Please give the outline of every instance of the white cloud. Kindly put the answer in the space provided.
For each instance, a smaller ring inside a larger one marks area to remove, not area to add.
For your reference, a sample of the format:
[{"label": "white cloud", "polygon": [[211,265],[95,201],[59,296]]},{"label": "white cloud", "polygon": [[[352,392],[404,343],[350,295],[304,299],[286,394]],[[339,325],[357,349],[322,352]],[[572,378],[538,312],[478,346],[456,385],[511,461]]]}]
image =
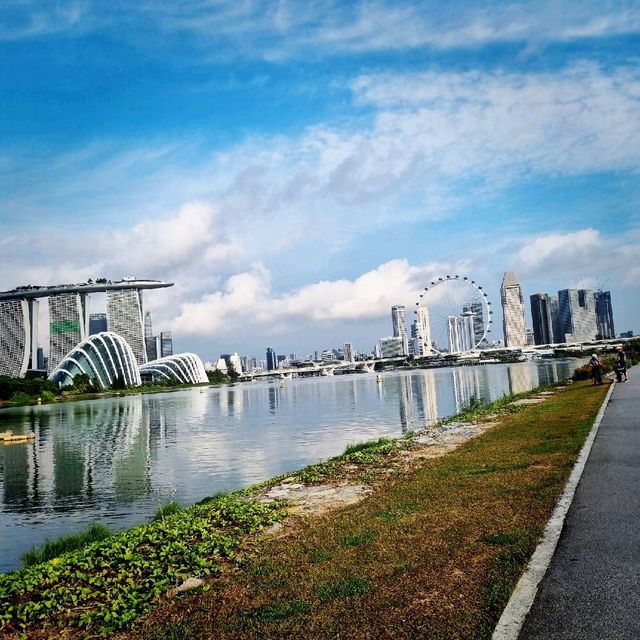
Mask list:
[{"label": "white cloud", "polygon": [[515,257],[516,268],[523,274],[532,274],[541,270],[561,272],[564,267],[574,269],[591,265],[596,261],[603,248],[603,242],[599,232],[594,229],[588,228],[577,232],[561,234],[557,233],[538,236],[519,250]]},{"label": "white cloud", "polygon": [[179,314],[170,324],[177,333],[197,335],[237,334],[240,326],[244,332],[259,326],[261,333],[268,333],[276,326],[281,333],[301,321],[324,323],[374,319],[388,316],[391,305],[401,303],[412,305],[417,301],[421,288],[432,279],[448,272],[468,271],[469,263],[462,261],[454,265],[434,262],[423,265],[412,265],[406,260],[391,260],[352,280],[345,279],[316,282],[279,295],[272,291],[270,273],[261,265],[254,265],[251,271],[235,275],[229,278],[222,290],[204,296],[198,301],[183,304]]},{"label": "white cloud", "polygon": [[201,1],[187,0],[178,3],[168,0],[134,3],[118,0],[107,3],[98,0],[68,3],[63,8],[57,3],[44,4],[35,0],[7,0],[0,14],[0,39],[29,38],[63,32],[78,36],[90,31],[118,30],[118,37],[133,40],[143,39],[147,53],[154,51],[145,35],[149,29],[166,34],[187,34],[192,46],[215,58],[250,57],[278,60],[299,56],[330,56],[336,53],[404,50],[428,47],[437,49],[474,48],[497,42],[535,42],[562,41],[637,33],[640,29],[640,10],[635,3],[606,3],[589,0],[577,4],[568,0],[558,0],[552,4],[529,1],[498,3],[486,8],[463,2],[410,1],[371,0],[347,3],[337,0],[303,3],[296,0],[250,0],[243,2],[232,0]]}]

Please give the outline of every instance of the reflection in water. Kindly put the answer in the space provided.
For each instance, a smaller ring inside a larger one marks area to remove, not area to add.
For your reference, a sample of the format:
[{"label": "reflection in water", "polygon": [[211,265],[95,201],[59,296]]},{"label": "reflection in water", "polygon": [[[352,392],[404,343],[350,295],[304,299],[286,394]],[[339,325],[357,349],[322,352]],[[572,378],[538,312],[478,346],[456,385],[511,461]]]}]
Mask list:
[{"label": "reflection in water", "polygon": [[238,488],[343,452],[345,444],[422,429],[460,410],[474,395],[487,402],[505,393],[522,391],[538,384],[547,384],[572,373],[575,362],[551,361],[536,365],[531,363],[384,373],[380,384],[374,375],[341,376],[257,383],[138,396],[0,410],[0,430],[33,431],[37,437],[31,444],[0,446],[0,571],[16,567],[20,553],[46,539],[79,530],[95,520],[119,529],[147,519],[164,502],[192,503],[219,490]]}]

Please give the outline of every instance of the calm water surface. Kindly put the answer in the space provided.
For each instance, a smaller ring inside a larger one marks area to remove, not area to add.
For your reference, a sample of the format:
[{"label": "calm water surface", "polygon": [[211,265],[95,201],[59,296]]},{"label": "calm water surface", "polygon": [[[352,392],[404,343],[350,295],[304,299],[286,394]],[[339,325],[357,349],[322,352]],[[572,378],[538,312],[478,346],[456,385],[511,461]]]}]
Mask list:
[{"label": "calm water surface", "polygon": [[383,436],[398,436],[408,430],[424,429],[441,418],[455,414],[473,394],[488,402],[506,393],[522,391],[571,376],[576,360],[554,361],[382,373],[383,383],[377,383],[375,373],[240,384],[228,387],[211,388],[0,410],[0,431],[36,432],[34,444],[0,445],[0,572],[18,567],[20,554],[49,538],[76,531],[95,521],[117,529],[147,520],[161,504],[174,500],[187,505],[221,490],[236,489],[341,453],[347,444]]}]

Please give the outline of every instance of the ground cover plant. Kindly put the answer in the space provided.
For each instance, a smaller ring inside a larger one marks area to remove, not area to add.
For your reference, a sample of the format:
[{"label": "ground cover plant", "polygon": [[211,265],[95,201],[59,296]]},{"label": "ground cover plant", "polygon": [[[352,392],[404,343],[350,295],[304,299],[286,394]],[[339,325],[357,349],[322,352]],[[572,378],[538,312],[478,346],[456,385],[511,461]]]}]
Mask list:
[{"label": "ground cover plant", "polygon": [[105,538],[42,563],[0,576],[0,632],[3,636],[54,637],[57,627],[84,629],[80,637],[87,637],[87,633],[105,635],[128,624],[147,609],[158,595],[179,584],[188,576],[210,576],[219,572],[221,563],[233,559],[239,543],[247,536],[282,518],[284,514],[279,504],[261,504],[237,495],[220,497],[161,517],[155,521]]},{"label": "ground cover plant", "polygon": [[374,493],[358,504],[317,517],[289,519],[284,535],[260,540],[239,568],[209,581],[207,592],[183,596],[156,607],[146,619],[121,637],[149,640],[164,638],[375,638],[490,639],[492,630],[543,530],[606,392],[606,388],[577,383],[564,388],[540,404],[514,405],[502,400],[491,414],[476,406],[468,409],[478,418],[498,425],[445,456],[429,459],[409,469],[402,461],[414,445],[405,442],[391,450],[386,441],[348,448],[349,460],[322,467],[328,482],[343,481],[348,469],[359,479],[365,470],[385,463],[394,473],[377,476]]}]

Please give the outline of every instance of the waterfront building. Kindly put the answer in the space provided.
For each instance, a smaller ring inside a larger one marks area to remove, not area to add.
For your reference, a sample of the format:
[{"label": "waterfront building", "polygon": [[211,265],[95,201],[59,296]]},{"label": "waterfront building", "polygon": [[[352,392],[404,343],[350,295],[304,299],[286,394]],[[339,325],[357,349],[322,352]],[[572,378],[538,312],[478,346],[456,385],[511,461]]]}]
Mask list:
[{"label": "waterfront building", "polygon": [[77,344],[60,361],[50,374],[49,379],[63,386],[72,385],[74,377],[80,374],[86,374],[99,388],[110,389],[118,380],[122,385],[131,386],[139,386],[141,382],[140,374],[132,349],[121,336],[110,332],[104,332],[89,337]]},{"label": "waterfront building", "polygon": [[550,295],[549,299],[550,303],[552,331],[552,342],[556,343],[560,343],[564,342],[564,336],[561,331],[560,318],[558,295]]},{"label": "waterfront building", "polygon": [[330,362],[334,360],[335,358],[334,353],[332,349],[324,349],[321,353],[320,357],[322,362]]},{"label": "waterfront building", "polygon": [[143,379],[159,379],[186,384],[193,384],[208,383],[208,378],[202,361],[196,354],[190,353],[183,353],[161,358],[147,363],[139,367],[140,374]]},{"label": "waterfront building", "polygon": [[159,336],[159,354],[162,358],[174,355],[173,354],[172,333],[171,331],[162,331]]},{"label": "waterfront building", "polygon": [[267,348],[266,353],[266,359],[267,371],[271,371],[277,369],[277,362],[276,355],[275,351],[271,348]]},{"label": "waterfront building", "polygon": [[597,291],[594,293],[595,303],[595,307],[597,326],[597,337],[600,339],[608,339],[615,338],[615,332],[613,314],[611,302],[611,295],[609,291]]},{"label": "waterfront building", "polygon": [[49,296],[49,331],[50,335],[49,346],[49,372],[53,371],[59,365],[62,360],[74,347],[87,338],[88,334],[89,308],[89,300],[88,295],[79,293],[69,292]]},{"label": "waterfront building", "polygon": [[[0,339],[3,345],[0,351],[0,371],[17,372],[18,377],[24,375],[27,370],[37,368],[37,361],[39,298],[49,298],[50,323],[49,370],[53,370],[70,349],[88,336],[90,332],[89,294],[99,292],[112,292],[116,291],[152,289],[168,287],[173,284],[159,281],[128,278],[115,282],[102,278],[81,283],[46,286],[25,285],[8,291],[0,292]],[[4,305],[10,301],[14,304]],[[107,329],[109,319],[107,313]]]},{"label": "waterfront building", "polygon": [[354,350],[351,342],[346,342],[343,347],[343,356],[345,361],[353,363],[355,360]]},{"label": "waterfront building", "polygon": [[524,301],[521,287],[516,275],[512,272],[505,272],[501,287],[501,297],[503,316],[503,325],[505,346],[508,348],[514,348],[527,346],[526,327],[525,320]]},{"label": "waterfront building", "polygon": [[108,329],[107,321],[107,317],[105,313],[91,313],[89,316],[89,335],[95,335],[102,332],[106,332]]},{"label": "waterfront building", "polygon": [[544,345],[554,343],[554,332],[551,299],[548,293],[537,293],[530,296],[531,311],[533,328],[534,339],[535,345]]},{"label": "waterfront building", "polygon": [[585,289],[566,289],[558,292],[560,324],[560,330],[563,337],[562,342],[574,343],[579,342],[595,341],[598,330],[595,309],[595,299],[592,291]]},{"label": "waterfront building", "polygon": [[144,326],[142,291],[136,288],[107,291],[107,318],[109,331],[113,332],[123,337],[131,347],[139,365],[147,361]]},{"label": "waterfront building", "polygon": [[413,349],[414,356],[421,357],[431,355],[432,351],[431,344],[431,335],[429,311],[427,307],[421,306],[416,309],[416,319],[412,327]]},{"label": "waterfront building", "polygon": [[632,338],[634,337],[634,333],[633,330],[628,330],[630,331],[622,332],[620,333],[619,337],[622,338]]},{"label": "waterfront building", "polygon": [[463,306],[463,313],[467,312],[471,312],[473,315],[474,339],[474,344],[479,346],[483,338],[485,331],[485,321],[483,311],[483,302],[479,299],[475,299]]},{"label": "waterfront building", "polygon": [[9,300],[0,302],[0,375],[15,377],[21,377],[26,373],[29,363],[31,347],[31,332],[30,328],[28,304],[27,300]]},{"label": "waterfront building", "polygon": [[37,347],[37,359],[36,368],[40,371],[46,370],[46,363],[47,359],[44,355],[44,349],[41,347]]},{"label": "waterfront building", "polygon": [[[220,357],[225,363],[225,367],[228,372],[232,366],[236,373],[241,374],[243,373],[243,369],[242,363],[240,358],[237,353],[231,354],[221,354]],[[244,371],[247,371],[246,368]]]},{"label": "waterfront building", "polygon": [[378,342],[377,349],[378,357],[383,358],[390,358],[401,357],[405,355],[405,344],[404,339],[400,336],[389,337],[381,338]]},{"label": "waterfront building", "polygon": [[408,336],[406,320],[406,308],[402,305],[393,305],[391,310],[393,333],[393,337],[400,337],[402,340],[403,350],[402,355],[408,355]]}]

